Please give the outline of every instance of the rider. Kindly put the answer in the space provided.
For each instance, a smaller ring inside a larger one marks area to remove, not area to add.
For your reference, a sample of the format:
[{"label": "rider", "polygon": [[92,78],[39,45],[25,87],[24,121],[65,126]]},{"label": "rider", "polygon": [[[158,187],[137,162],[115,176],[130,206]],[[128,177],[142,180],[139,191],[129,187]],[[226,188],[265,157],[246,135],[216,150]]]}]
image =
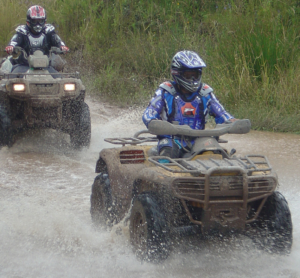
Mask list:
[{"label": "rider", "polygon": [[[18,46],[24,49],[27,56],[31,55],[37,50],[41,50],[45,55],[49,55],[49,51],[52,46],[58,47],[64,52],[70,51],[69,49],[55,32],[55,27],[50,24],[46,24],[46,12],[44,8],[38,5],[34,5],[29,8],[27,12],[27,16],[26,25],[21,25],[16,28],[16,34],[12,38],[5,50],[10,56],[13,52],[15,47]],[[22,54],[18,58],[12,59],[14,64],[12,72],[17,73],[23,73],[27,71],[29,67],[27,59]],[[51,66],[48,69],[50,73],[56,72]]]},{"label": "rider", "polygon": [[[233,116],[228,113],[213,94],[213,89],[206,84],[201,82],[202,70],[206,65],[196,52],[184,50],[175,54],[171,63],[171,73],[174,81],[169,81],[162,83],[156,91],[154,96],[151,100],[143,115],[143,121],[146,126],[153,120],[164,120],[171,123],[174,121],[181,125],[188,125],[193,129],[201,130],[205,128],[205,118],[208,113],[215,117],[215,123],[220,124],[226,122],[232,122],[236,120]],[[169,135],[159,136],[158,149],[159,155],[167,156],[173,158],[181,157],[186,152],[190,150],[191,145],[182,140],[178,137],[173,137]]]}]

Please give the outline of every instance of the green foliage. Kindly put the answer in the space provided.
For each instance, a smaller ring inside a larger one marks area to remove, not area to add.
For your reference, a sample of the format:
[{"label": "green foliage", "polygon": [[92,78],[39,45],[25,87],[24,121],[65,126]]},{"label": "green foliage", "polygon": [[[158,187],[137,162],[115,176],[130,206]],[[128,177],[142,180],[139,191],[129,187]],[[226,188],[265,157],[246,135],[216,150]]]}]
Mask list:
[{"label": "green foliage", "polygon": [[26,1],[0,0],[0,24],[1,28],[0,35],[0,42],[1,52],[7,44],[11,37],[14,33],[14,29],[20,24],[24,24],[24,20],[26,20],[26,14],[27,8],[25,2]]},{"label": "green foliage", "polygon": [[[81,66],[84,79],[90,92],[97,94],[106,99],[111,99],[125,105],[135,103],[148,102],[155,89],[162,80],[170,78],[169,68],[171,59],[176,52],[183,49],[190,49],[199,53],[208,65],[204,72],[203,81],[211,85],[215,90],[216,94],[228,111],[238,117],[250,118],[254,128],[284,131],[300,131],[299,113],[300,97],[297,92],[300,85],[299,51],[300,17],[300,2],[296,0],[279,1],[275,0],[174,0],[42,0],[38,3],[46,8],[48,15],[48,23],[54,24],[57,31],[74,53],[69,55],[71,64],[79,63],[76,53],[80,52],[84,62]],[[0,47],[4,48],[12,35],[14,28],[20,23],[24,24],[27,9],[32,3],[26,0],[1,0],[0,21],[2,27],[0,33]]]}]

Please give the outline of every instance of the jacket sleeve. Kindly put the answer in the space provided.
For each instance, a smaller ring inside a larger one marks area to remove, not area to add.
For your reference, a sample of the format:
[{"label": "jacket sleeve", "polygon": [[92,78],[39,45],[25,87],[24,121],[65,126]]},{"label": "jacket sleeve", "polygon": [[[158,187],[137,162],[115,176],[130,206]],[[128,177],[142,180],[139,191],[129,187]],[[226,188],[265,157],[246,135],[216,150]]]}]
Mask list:
[{"label": "jacket sleeve", "polygon": [[56,33],[55,31],[50,32],[52,33],[47,34],[50,38],[50,42],[51,46],[59,47],[60,48],[61,46],[65,46],[65,44],[61,39]]},{"label": "jacket sleeve", "polygon": [[48,42],[50,41],[50,45],[53,46],[58,47],[65,46],[65,44],[61,39],[56,33],[55,31],[55,27],[51,24],[46,24],[43,32],[46,34]]},{"label": "jacket sleeve", "polygon": [[12,38],[9,43],[8,46],[12,46],[14,47],[18,46],[23,47],[24,41],[23,35],[19,33],[16,33]]},{"label": "jacket sleeve", "polygon": [[212,92],[202,98],[204,103],[205,115],[208,113],[214,117],[215,119],[216,124],[221,124],[228,120],[235,118],[225,110],[225,109]]},{"label": "jacket sleeve", "polygon": [[148,128],[148,124],[153,120],[162,120],[161,115],[165,107],[164,101],[163,98],[163,94],[162,92],[163,90],[159,88],[155,93],[154,97],[151,100],[148,106],[144,112],[142,118],[144,123]]}]

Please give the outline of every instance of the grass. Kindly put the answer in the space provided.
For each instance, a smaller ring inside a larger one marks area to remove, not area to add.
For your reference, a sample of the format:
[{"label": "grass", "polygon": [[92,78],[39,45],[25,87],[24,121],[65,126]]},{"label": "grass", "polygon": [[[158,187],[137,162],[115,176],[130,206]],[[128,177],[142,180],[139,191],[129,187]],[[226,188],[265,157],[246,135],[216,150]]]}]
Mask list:
[{"label": "grass", "polygon": [[[213,0],[209,1],[197,0],[184,0],[180,1],[164,0],[41,0],[40,4],[46,8],[48,15],[48,23],[54,24],[57,31],[72,51],[69,57],[71,64],[80,65],[84,80],[90,93],[97,95],[101,98],[126,107],[135,103],[146,105],[160,82],[170,78],[170,61],[176,52],[183,49],[190,49],[199,53],[208,65],[204,72],[203,81],[212,86],[217,96],[228,111],[239,118],[250,118],[255,129],[289,132],[298,132],[300,128],[300,117],[299,113],[300,97],[298,93],[300,72],[299,64],[300,4],[298,0],[279,1],[275,0]],[[26,12],[32,1],[22,0],[0,0],[1,7],[0,14],[0,47],[4,48],[12,35],[15,27],[20,23],[24,24]]]}]

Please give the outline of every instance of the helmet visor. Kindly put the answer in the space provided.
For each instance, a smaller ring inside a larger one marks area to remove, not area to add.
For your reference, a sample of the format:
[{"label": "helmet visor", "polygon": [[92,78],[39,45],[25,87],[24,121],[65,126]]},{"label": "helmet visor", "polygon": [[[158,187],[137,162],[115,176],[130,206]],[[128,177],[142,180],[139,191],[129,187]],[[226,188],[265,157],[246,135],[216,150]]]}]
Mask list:
[{"label": "helmet visor", "polygon": [[199,80],[201,77],[201,70],[187,70],[182,73],[182,77],[188,81]]},{"label": "helmet visor", "polygon": [[43,25],[45,23],[45,19],[31,19],[31,24],[33,25],[37,25],[38,24]]}]

